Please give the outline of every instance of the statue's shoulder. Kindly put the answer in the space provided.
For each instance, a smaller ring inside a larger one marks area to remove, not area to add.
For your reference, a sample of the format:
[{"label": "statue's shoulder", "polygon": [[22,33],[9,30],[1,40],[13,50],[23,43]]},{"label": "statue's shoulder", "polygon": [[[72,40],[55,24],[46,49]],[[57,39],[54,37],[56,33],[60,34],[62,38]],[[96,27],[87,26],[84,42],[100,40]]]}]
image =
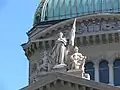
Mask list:
[{"label": "statue's shoulder", "polygon": [[77,54],[81,55],[82,56],[83,56],[82,53],[78,52]]},{"label": "statue's shoulder", "polygon": [[82,53],[77,52],[79,53],[74,53],[71,55],[78,55],[83,56]]}]

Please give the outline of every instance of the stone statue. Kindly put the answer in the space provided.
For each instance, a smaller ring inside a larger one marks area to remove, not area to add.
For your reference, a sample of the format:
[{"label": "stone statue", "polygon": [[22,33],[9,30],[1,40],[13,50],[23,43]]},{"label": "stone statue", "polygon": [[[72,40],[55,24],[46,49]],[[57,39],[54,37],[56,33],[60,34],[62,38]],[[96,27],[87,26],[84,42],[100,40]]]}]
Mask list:
[{"label": "stone statue", "polygon": [[72,56],[71,54],[70,60],[71,58],[71,69],[75,70],[79,70],[83,72],[84,72],[84,67],[86,56],[84,56],[80,53],[78,52],[79,50],[77,46],[75,46],[74,51],[75,52]]},{"label": "stone statue", "polygon": [[64,60],[66,48],[66,44],[67,42],[66,38],[63,38],[63,33],[61,32],[60,31],[58,39],[56,41],[55,45],[52,50],[51,55],[51,56],[53,60],[55,65],[64,64]]}]

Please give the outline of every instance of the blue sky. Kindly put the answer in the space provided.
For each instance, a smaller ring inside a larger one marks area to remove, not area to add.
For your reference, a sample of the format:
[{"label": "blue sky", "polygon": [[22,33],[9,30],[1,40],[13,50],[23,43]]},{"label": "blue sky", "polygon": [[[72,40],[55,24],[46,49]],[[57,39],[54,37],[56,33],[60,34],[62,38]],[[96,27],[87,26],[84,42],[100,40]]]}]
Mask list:
[{"label": "blue sky", "polygon": [[0,90],[17,90],[21,88],[22,87],[26,86],[28,83],[28,61],[24,54],[24,53],[20,45],[25,42],[27,41],[27,37],[26,32],[32,27],[33,21],[34,13],[40,1],[41,0],[0,0]]}]

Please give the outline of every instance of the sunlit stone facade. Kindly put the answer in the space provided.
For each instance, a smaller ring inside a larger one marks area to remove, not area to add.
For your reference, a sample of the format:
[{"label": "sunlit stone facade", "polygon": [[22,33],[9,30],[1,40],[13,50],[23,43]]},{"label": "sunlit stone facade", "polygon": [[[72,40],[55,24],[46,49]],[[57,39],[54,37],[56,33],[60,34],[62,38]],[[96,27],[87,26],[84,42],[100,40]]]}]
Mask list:
[{"label": "sunlit stone facade", "polygon": [[[100,82],[104,83],[103,86],[107,84],[109,88],[109,85],[116,86],[120,86],[120,77],[119,79],[120,71],[120,13],[119,15],[120,7],[120,0],[42,0],[36,11],[34,19],[34,23],[32,29],[27,32],[28,38],[28,42],[24,44],[22,44],[22,46],[29,61],[29,84],[28,88],[35,87],[36,83],[40,82],[41,78],[38,74],[37,70],[37,66],[43,66],[43,62],[45,57],[44,52],[48,52],[47,53],[48,56],[54,46],[59,32],[63,32],[64,36],[68,39],[66,40],[69,41],[69,33],[71,29],[73,24],[74,18],[76,18],[76,32],[75,45],[79,48],[81,53],[83,53],[83,55],[87,56],[85,67],[85,72],[90,74],[91,81],[88,83],[86,81],[82,81],[84,82],[92,86],[87,89],[86,85],[84,89],[81,90],[106,90],[108,89],[104,88],[103,89],[97,88],[100,87],[102,88],[102,85],[97,87],[95,89],[93,88],[95,84],[93,85],[89,84],[94,82]],[[60,83],[61,84],[69,85],[69,84],[73,86],[72,84],[61,80]],[[51,84],[47,86],[46,86],[41,89],[47,90],[51,86]],[[56,81],[52,84],[53,86],[56,85]],[[44,69],[40,72],[46,72]],[[75,90],[73,89],[69,87],[69,90]],[[35,89],[28,89],[29,90],[38,90],[34,88]],[[77,90],[79,90],[79,86],[77,86]],[[60,78],[64,78],[59,76],[58,76]],[[52,90],[56,90],[54,89],[49,89]],[[23,90],[27,90],[27,89],[23,89]],[[49,78],[52,77],[51,75]]]}]

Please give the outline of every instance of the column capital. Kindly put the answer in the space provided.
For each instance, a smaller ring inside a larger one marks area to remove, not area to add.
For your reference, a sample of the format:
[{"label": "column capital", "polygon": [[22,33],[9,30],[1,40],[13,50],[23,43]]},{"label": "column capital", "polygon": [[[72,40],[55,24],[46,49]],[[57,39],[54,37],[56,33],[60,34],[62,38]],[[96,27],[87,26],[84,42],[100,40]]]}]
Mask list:
[{"label": "column capital", "polygon": [[108,65],[113,65],[114,59],[112,59],[108,61]]},{"label": "column capital", "polygon": [[99,60],[92,61],[94,62],[94,67],[97,67],[95,68],[99,67]]},{"label": "column capital", "polygon": [[115,53],[115,58],[120,58],[120,52],[116,52],[118,53]]},{"label": "column capital", "polygon": [[94,67],[95,69],[99,69],[99,63],[97,66],[95,63]]},{"label": "column capital", "polygon": [[108,68],[113,67],[113,63],[109,63],[108,65],[110,67]]}]

